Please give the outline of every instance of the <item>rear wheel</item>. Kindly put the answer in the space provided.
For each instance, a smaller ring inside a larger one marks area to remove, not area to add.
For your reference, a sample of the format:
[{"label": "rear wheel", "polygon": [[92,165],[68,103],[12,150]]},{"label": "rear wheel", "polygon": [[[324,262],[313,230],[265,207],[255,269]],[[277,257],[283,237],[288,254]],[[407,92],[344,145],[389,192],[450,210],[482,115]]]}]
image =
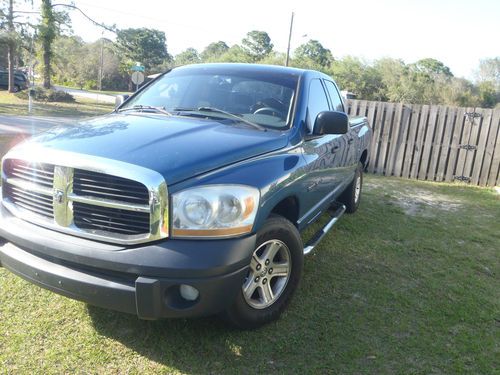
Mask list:
[{"label": "rear wheel", "polygon": [[351,213],[355,212],[358,209],[361,197],[363,178],[363,165],[360,161],[356,170],[355,176],[353,180],[342,194],[338,200],[346,206],[346,212]]},{"label": "rear wheel", "polygon": [[252,255],[247,276],[235,301],[231,307],[225,311],[225,317],[231,324],[244,329],[256,328],[277,319],[287,306],[300,281],[303,263],[303,247],[300,235],[291,222],[280,216],[272,216],[266,220],[263,227],[257,234],[256,247]]}]

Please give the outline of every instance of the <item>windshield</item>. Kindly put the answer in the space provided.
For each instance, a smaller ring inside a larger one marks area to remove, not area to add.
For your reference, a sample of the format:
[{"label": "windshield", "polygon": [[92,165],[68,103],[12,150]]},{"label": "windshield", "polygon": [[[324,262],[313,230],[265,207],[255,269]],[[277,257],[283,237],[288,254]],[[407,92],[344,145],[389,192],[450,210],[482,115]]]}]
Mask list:
[{"label": "windshield", "polygon": [[253,71],[246,71],[242,69],[225,69],[193,68],[173,70],[159,79],[127,102],[120,110],[136,107],[147,106],[161,108],[173,114],[212,117],[235,120],[235,115],[241,118],[243,122],[251,122],[262,126],[279,129],[287,127],[291,113],[292,104],[299,76],[290,73]]}]

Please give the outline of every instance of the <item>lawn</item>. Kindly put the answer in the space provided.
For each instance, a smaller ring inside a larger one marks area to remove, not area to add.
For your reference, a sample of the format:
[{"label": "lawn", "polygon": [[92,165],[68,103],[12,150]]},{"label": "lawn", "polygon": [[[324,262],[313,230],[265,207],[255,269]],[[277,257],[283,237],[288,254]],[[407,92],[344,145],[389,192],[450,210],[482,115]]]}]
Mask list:
[{"label": "lawn", "polygon": [[[33,108],[32,115],[41,116],[55,116],[70,117],[79,116],[84,117],[97,115],[111,112],[114,108],[114,104],[99,102],[93,100],[75,97],[76,102],[72,103],[59,103],[33,102]],[[28,111],[28,101],[19,98],[11,94],[4,90],[0,90],[0,115],[11,115],[22,116],[31,115]]]},{"label": "lawn", "polygon": [[0,368],[7,373],[218,373],[239,374],[270,373],[361,374],[500,374],[500,196],[491,190],[463,186],[410,181],[386,177],[366,176],[363,202],[357,213],[343,217],[312,255],[306,258],[303,281],[288,310],[279,321],[255,331],[240,331],[228,329],[216,318],[188,320],[141,321],[132,316],[87,306],[33,286],[0,268]]}]

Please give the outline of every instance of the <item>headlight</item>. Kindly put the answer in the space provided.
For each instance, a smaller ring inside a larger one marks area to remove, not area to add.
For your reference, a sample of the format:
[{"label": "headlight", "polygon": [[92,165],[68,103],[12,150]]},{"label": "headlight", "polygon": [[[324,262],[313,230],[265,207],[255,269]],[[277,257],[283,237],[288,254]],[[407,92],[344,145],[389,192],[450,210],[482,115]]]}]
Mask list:
[{"label": "headlight", "polygon": [[258,189],[252,187],[239,185],[209,185],[185,190],[172,195],[172,237],[221,237],[234,236],[249,233],[252,229],[258,207],[260,195]]}]

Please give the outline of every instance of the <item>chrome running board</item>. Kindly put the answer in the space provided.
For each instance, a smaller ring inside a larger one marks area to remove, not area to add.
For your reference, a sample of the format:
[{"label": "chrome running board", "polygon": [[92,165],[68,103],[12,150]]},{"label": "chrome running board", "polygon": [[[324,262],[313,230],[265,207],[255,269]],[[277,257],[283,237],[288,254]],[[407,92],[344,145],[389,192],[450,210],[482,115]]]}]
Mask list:
[{"label": "chrome running board", "polygon": [[331,209],[327,212],[331,215],[331,220],[322,228],[309,240],[305,246],[303,251],[304,255],[307,255],[313,251],[314,249],[320,242],[323,238],[339,219],[344,213],[346,209],[345,205],[341,204],[337,204],[337,208]]}]

